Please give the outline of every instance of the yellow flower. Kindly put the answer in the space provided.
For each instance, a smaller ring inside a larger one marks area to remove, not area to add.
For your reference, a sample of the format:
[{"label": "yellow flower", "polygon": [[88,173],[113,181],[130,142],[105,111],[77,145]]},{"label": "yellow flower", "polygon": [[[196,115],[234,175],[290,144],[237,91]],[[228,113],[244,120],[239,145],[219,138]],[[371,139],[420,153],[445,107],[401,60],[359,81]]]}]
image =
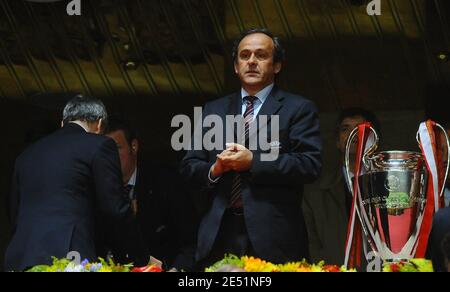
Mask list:
[{"label": "yellow flower", "polygon": [[413,264],[416,266],[419,272],[434,272],[433,264],[430,260],[422,259],[412,259],[411,262]]},{"label": "yellow flower", "polygon": [[306,273],[304,272],[309,273],[314,271],[309,267],[305,266],[300,266],[296,271],[297,272],[304,273]]},{"label": "yellow flower", "polygon": [[324,272],[324,269],[323,271],[322,266],[313,265],[312,267],[311,265],[311,272],[317,273],[320,272]]},{"label": "yellow flower", "polygon": [[246,257],[246,256],[241,259],[244,263],[244,270],[247,272],[280,272],[279,268],[275,265],[269,262],[267,262],[263,260],[254,258],[255,257]]},{"label": "yellow flower", "polygon": [[279,265],[280,271],[283,272],[298,272],[301,267],[301,264],[299,263],[288,263],[284,265]]},{"label": "yellow flower", "polygon": [[112,267],[107,266],[103,266],[102,268],[98,270],[98,272],[103,273],[110,273],[114,271],[110,268]]}]

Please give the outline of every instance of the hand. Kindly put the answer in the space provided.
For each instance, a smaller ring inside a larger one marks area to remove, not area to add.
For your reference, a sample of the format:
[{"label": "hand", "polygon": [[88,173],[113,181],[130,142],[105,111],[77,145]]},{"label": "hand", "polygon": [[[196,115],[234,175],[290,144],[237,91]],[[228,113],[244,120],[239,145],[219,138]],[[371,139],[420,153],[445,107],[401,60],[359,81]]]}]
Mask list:
[{"label": "hand", "polygon": [[227,149],[221,154],[219,156],[221,160],[222,164],[234,171],[238,172],[242,172],[247,171],[251,168],[253,161],[253,153],[245,147],[241,145],[232,143],[234,144],[227,144]]},{"label": "hand", "polygon": [[216,161],[214,165],[213,165],[211,169],[211,173],[212,179],[213,179],[217,178],[230,171],[232,170],[224,163],[223,159],[232,155],[233,154],[229,151],[226,150],[221,153],[222,154],[217,155]]}]

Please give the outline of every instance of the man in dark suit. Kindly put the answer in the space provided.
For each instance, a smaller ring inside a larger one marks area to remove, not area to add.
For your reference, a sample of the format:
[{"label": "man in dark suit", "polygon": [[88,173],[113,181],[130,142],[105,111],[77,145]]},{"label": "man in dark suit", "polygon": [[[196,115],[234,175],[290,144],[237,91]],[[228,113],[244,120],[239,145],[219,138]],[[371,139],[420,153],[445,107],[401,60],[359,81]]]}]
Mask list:
[{"label": "man in dark suit", "polygon": [[[339,160],[338,164],[327,161],[324,165],[324,168],[321,176],[317,183],[306,187],[304,196],[303,209],[309,237],[309,245],[311,258],[313,262],[318,262],[324,260],[327,264],[344,265],[345,255],[345,248],[352,198],[344,168],[345,151],[347,140],[352,131],[360,124],[366,122],[370,122],[375,129],[379,132],[379,122],[375,115],[371,112],[361,108],[348,108],[341,112],[336,122],[336,145],[339,152]],[[351,151],[351,155],[355,155],[355,151]],[[354,161],[353,157],[350,161]]]},{"label": "man in dark suit", "polygon": [[447,272],[450,272],[450,231],[445,237],[442,243],[442,251],[443,251],[445,266],[444,264],[445,270],[443,271]]},{"label": "man in dark suit", "polygon": [[136,132],[127,122],[117,119],[110,119],[106,134],[114,140],[119,150],[121,164],[123,184],[128,191],[129,199],[137,219],[150,255],[162,261],[166,270],[173,268],[178,270],[191,271],[194,267],[195,233],[196,235],[195,220],[192,205],[184,191],[178,173],[168,168],[148,163],[143,163],[139,154],[140,144]]},{"label": "man in dark suit", "polygon": [[133,260],[138,264],[144,263],[145,249],[121,182],[120,164],[116,146],[112,139],[97,134],[102,134],[107,118],[106,110],[102,102],[93,98],[78,95],[68,102],[63,113],[62,128],[29,147],[16,161],[11,193],[10,210],[13,229],[13,236],[6,253],[5,266],[6,270],[21,271],[36,265],[52,263],[52,257],[63,258],[73,251],[80,254],[81,259],[93,260],[97,257],[94,242],[95,232],[94,219],[96,212],[108,218],[117,229],[128,235],[130,240],[121,243],[124,247],[134,251]]},{"label": "man in dark suit", "polygon": [[[9,238],[8,238],[10,234],[9,229],[9,223],[7,218],[6,211],[4,207],[7,204],[3,204],[1,205],[0,206],[0,230],[3,230],[0,234],[0,263],[4,263],[4,256],[7,245],[9,241]],[[3,270],[3,266],[0,266],[0,272],[4,271]],[[4,199],[0,195],[0,200]]]},{"label": "man in dark suit", "polygon": [[448,257],[450,256],[448,248],[448,244],[450,233],[450,208],[448,207],[440,210],[436,214],[433,219],[433,224],[432,231],[430,235],[428,246],[427,257],[433,261],[434,270],[437,272],[448,272]]},{"label": "man in dark suit", "polygon": [[[181,165],[182,173],[194,186],[206,188],[208,204],[199,229],[196,257],[200,267],[208,266],[223,257],[225,253],[253,255],[277,263],[283,263],[308,257],[307,234],[301,209],[301,201],[304,184],[314,181],[319,174],[321,166],[320,158],[321,150],[318,115],[313,103],[302,97],[285,92],[274,86],[276,75],[281,71],[284,52],[278,39],[266,30],[258,29],[245,32],[236,42],[233,51],[236,73],[241,81],[242,88],[240,92],[206,104],[202,114],[204,118],[213,115],[219,116],[225,125],[228,115],[243,116],[243,139],[237,138],[218,149],[212,151],[195,149],[188,152]],[[264,135],[264,130],[268,136],[270,148],[255,146],[255,134]],[[265,158],[268,151],[280,152],[273,159]],[[263,122],[255,125],[263,117],[269,117],[265,128]],[[203,136],[208,129],[203,129]]]}]

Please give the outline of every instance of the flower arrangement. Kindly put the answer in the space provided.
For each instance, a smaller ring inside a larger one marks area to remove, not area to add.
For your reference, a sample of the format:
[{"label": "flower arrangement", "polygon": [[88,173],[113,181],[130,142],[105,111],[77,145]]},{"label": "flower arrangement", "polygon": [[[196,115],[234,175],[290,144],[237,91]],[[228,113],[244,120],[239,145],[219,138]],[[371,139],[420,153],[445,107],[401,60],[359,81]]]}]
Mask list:
[{"label": "flower arrangement", "polygon": [[311,265],[304,260],[301,262],[288,263],[283,265],[279,264],[279,265],[268,262],[258,258],[244,256],[240,258],[234,255],[227,255],[224,259],[218,262],[204,271],[209,272],[224,272],[229,271],[252,272],[354,272],[354,270],[348,270],[344,267],[326,265],[323,261],[318,264]]},{"label": "flower arrangement", "polygon": [[157,273],[164,272],[162,268],[154,265],[149,265],[149,266],[138,268],[134,268],[130,271],[133,273],[152,273],[156,272]]},{"label": "flower arrangement", "polygon": [[413,259],[407,262],[404,262],[385,264],[383,268],[383,272],[392,272],[396,273],[401,272],[434,272],[433,266],[431,261],[424,259]]},{"label": "flower arrangement", "polygon": [[[317,264],[309,264],[304,260],[300,262],[295,262],[283,264],[274,264],[258,258],[244,256],[240,258],[234,255],[227,255],[225,258],[205,270],[205,272],[306,272],[356,272],[356,270],[349,270],[344,267],[340,267],[333,265],[326,265],[324,261]],[[53,265],[42,265],[34,267],[26,272],[130,272],[135,273],[160,272],[164,272],[160,265],[152,263],[145,267],[133,267],[133,264],[123,265],[115,264],[112,260],[106,261],[100,258],[98,262],[91,263],[86,260],[78,264],[67,259],[61,259],[53,258]],[[407,262],[392,263],[383,265],[383,272],[433,272],[433,266],[431,261],[423,259],[413,259]]]},{"label": "flower arrangement", "polygon": [[112,260],[106,261],[100,257],[98,262],[91,263],[87,260],[85,260],[79,264],[76,263],[67,259],[61,259],[53,258],[53,262],[52,265],[42,265],[34,267],[26,272],[131,272],[135,273],[148,272],[163,272],[162,268],[154,265],[150,265],[145,267],[133,267],[133,264],[123,265],[115,264]]}]

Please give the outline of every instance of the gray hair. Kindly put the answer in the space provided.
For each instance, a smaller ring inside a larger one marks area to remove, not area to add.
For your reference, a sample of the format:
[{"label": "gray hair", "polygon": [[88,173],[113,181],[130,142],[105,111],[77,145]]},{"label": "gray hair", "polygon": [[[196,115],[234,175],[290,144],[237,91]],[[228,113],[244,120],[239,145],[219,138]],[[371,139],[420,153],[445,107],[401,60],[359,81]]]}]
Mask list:
[{"label": "gray hair", "polygon": [[99,121],[101,118],[106,125],[108,116],[104,103],[97,99],[92,97],[86,96],[80,94],[71,99],[66,105],[63,111],[63,123],[66,124],[73,121],[77,121],[94,122]]}]

